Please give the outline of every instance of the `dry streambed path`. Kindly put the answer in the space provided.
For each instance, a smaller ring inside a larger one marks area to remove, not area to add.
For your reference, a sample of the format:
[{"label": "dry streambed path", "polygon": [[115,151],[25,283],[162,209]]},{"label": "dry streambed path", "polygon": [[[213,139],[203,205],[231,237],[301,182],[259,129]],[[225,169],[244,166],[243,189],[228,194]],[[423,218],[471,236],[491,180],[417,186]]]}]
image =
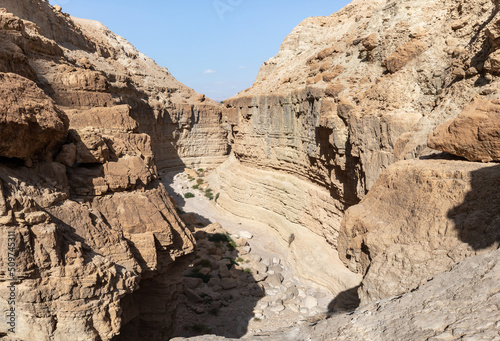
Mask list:
[{"label": "dry streambed path", "polygon": [[279,235],[264,224],[238,217],[220,208],[216,203],[217,193],[210,192],[210,184],[205,182],[210,171],[200,169],[183,171],[161,173],[162,180],[169,193],[175,200],[182,217],[192,231],[197,241],[196,252],[183,272],[184,282],[177,315],[175,336],[186,337],[203,334],[212,334],[236,338],[245,336],[266,334],[299,323],[307,323],[312,318],[326,314],[328,306],[335,297],[325,289],[297,277],[287,260],[287,250],[278,242]]}]

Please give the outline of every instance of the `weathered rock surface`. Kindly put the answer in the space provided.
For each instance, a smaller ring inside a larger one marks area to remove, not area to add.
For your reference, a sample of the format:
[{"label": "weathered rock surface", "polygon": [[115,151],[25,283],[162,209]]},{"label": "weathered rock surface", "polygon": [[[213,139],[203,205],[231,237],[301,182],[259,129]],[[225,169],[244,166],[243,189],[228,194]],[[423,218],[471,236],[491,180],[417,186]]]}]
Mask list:
[{"label": "weathered rock surface", "polygon": [[[493,222],[470,233],[473,224],[461,227],[462,220],[473,219],[464,212],[457,213],[457,233],[447,213],[469,196],[473,174],[486,172],[482,165],[423,161],[408,166],[409,176],[402,169],[381,185],[375,185],[381,173],[396,161],[426,157],[437,153],[427,146],[428,136],[436,127],[456,117],[477,100],[488,101],[488,119],[469,123],[450,139],[448,128],[437,128],[436,135],[454,153],[464,156],[464,150],[482,160],[491,160],[497,148],[495,106],[498,83],[495,58],[498,51],[498,9],[492,1],[434,1],[354,1],[342,10],[328,17],[308,18],[285,39],[278,54],[263,65],[253,86],[224,102],[234,155],[219,168],[213,180],[214,191],[221,192],[218,205],[240,216],[266,222],[278,231],[285,242],[294,234],[290,249],[297,259],[307,259],[307,248],[300,241],[309,240],[308,231],[327,240],[354,272],[366,275],[360,290],[363,301],[409,291],[433,274],[443,271],[462,259],[477,254],[476,246],[484,242],[493,248],[496,238]],[[320,258],[309,267],[331,284],[338,279],[328,276],[328,260]],[[349,215],[341,230],[341,223],[345,210],[361,201],[371,189],[375,193]],[[490,211],[494,204],[486,198],[494,194],[493,190],[482,201]],[[372,232],[364,232],[365,223],[377,226]],[[465,128],[470,130],[462,141],[459,135]],[[433,179],[429,185],[418,182],[427,177]],[[459,238],[466,228],[468,236],[465,242]],[[383,190],[397,185],[401,190]],[[488,211],[494,222],[497,213]],[[365,206],[371,201],[378,209]],[[375,199],[384,192],[384,201]],[[494,189],[499,184],[492,178]],[[476,142],[474,149],[467,147]]]},{"label": "weathered rock surface", "polygon": [[480,99],[475,101],[469,106],[456,118],[436,128],[433,133],[429,138],[428,144],[431,148],[443,151],[455,155],[464,157],[471,161],[479,161],[483,162],[500,161],[500,102],[498,99],[489,101],[489,100]]},{"label": "weathered rock surface", "polygon": [[[157,167],[177,167],[185,163],[214,165],[223,161],[228,149],[227,134],[222,125],[221,106],[177,82],[169,73],[99,23],[73,18],[42,0],[0,0],[0,157],[0,246],[4,251],[0,257],[0,311],[10,310],[8,285],[16,285],[16,334],[9,332],[6,313],[1,316],[0,337],[7,340],[103,340],[136,338],[165,341],[172,326],[177,294],[182,288],[182,277],[178,269],[178,259],[194,251],[194,239],[179,217],[170,198],[158,180]],[[15,270],[8,273],[8,256],[9,237],[14,239]]]},{"label": "weathered rock surface", "polygon": [[[449,340],[466,339],[495,340],[500,339],[500,312],[497,307],[500,303],[500,249],[465,260],[452,268],[450,271],[442,273],[410,293],[372,303],[364,306],[352,313],[336,314],[323,321],[313,321],[312,326],[304,324],[293,327],[288,330],[264,335],[246,335],[242,340],[275,340],[280,341],[295,340],[299,341],[312,340]],[[224,340],[224,338],[211,335],[190,338],[188,339],[201,341]],[[178,338],[174,341],[187,340]]]},{"label": "weathered rock surface", "polygon": [[389,167],[381,176],[375,185],[362,202],[348,210],[342,224],[339,240],[339,255],[351,270],[361,273],[364,277],[359,293],[362,303],[408,292],[436,274],[446,270],[463,259],[499,246],[500,234],[498,227],[500,216],[498,209],[500,202],[496,193],[500,185],[499,166],[459,161],[437,160],[401,161]]},{"label": "weathered rock surface", "polygon": [[49,153],[53,153],[65,140],[68,130],[68,119],[61,110],[57,108],[52,100],[32,81],[16,74],[6,73],[0,73],[0,108],[0,133],[1,137],[0,146],[0,156],[11,158],[29,159],[42,157]]}]

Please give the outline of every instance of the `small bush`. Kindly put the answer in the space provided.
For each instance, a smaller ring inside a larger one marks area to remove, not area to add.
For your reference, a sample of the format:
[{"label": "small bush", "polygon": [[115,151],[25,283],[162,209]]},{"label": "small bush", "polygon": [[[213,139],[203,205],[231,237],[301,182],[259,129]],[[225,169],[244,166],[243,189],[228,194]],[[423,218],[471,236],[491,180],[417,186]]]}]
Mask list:
[{"label": "small bush", "polygon": [[197,170],[197,172],[202,173],[204,172],[204,169],[200,168]]},{"label": "small bush", "polygon": [[184,197],[187,198],[193,198],[196,196],[192,193],[190,192],[186,192],[188,193],[184,194]]},{"label": "small bush", "polygon": [[253,273],[251,269],[249,268],[245,268],[244,271],[245,272],[249,274],[252,274]]},{"label": "small bush", "polygon": [[205,197],[210,198],[208,199],[212,200],[214,199],[212,191],[212,189],[208,188],[205,192]]},{"label": "small bush", "polygon": [[263,321],[259,318],[255,317],[254,320],[256,322],[260,322]]},{"label": "small bush", "polygon": [[198,184],[194,185],[193,184],[192,189],[193,189],[197,190],[197,188],[198,190],[200,185]]},{"label": "small bush", "polygon": [[215,243],[218,242],[230,242],[228,241],[232,239],[226,234],[222,233],[216,233],[209,236],[208,240]]},{"label": "small bush", "polygon": [[204,180],[200,178],[199,177],[196,181],[198,185],[200,185],[204,183]]},{"label": "small bush", "polygon": [[241,263],[246,261],[242,258],[240,257],[239,257],[236,259],[236,262]]}]

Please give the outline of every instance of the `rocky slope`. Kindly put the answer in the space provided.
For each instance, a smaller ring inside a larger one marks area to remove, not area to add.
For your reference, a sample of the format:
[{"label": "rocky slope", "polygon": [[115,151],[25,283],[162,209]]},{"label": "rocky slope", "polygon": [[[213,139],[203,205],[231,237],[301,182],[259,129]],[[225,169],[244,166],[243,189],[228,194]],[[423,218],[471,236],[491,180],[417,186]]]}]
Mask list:
[{"label": "rocky slope", "polygon": [[[336,314],[325,320],[310,322],[305,321],[286,330],[264,335],[256,335],[242,340],[304,341],[309,340],[457,340],[465,339],[490,340],[500,340],[500,317],[498,307],[500,303],[500,289],[498,282],[500,275],[500,249],[465,260],[455,266],[449,271],[442,273],[410,293],[371,303],[351,313]],[[189,340],[207,341],[224,339],[216,336],[200,336]],[[180,338],[175,341],[185,340]]]},{"label": "rocky slope", "polygon": [[[179,258],[194,251],[194,239],[179,217],[157,174],[157,169],[178,167],[187,164],[219,164],[227,153],[227,134],[222,125],[222,111],[219,105],[177,82],[169,73],[99,23],[73,18],[48,4],[45,0],[0,0],[0,7],[0,149],[0,242],[2,253],[0,257],[0,338],[17,340],[110,340],[121,332],[132,337],[140,330],[147,330],[142,339],[161,340],[167,338],[176,306],[177,291],[182,288],[182,279],[177,268]],[[15,318],[6,315],[14,308]]]},{"label": "rocky slope", "polygon": [[[395,162],[428,157],[437,153],[434,148],[481,161],[497,160],[498,128],[496,122],[498,25],[497,4],[490,1],[354,1],[342,10],[328,17],[308,18],[285,39],[278,54],[263,65],[253,87],[224,102],[234,155],[218,169],[218,178],[214,180],[220,193],[219,205],[236,214],[265,222],[278,231],[285,242],[292,233],[305,243],[291,250],[291,258],[308,259],[312,234],[327,240],[349,267],[369,279],[387,283],[363,283],[359,294],[368,299],[403,293],[427,278],[486,247],[495,247],[496,231],[486,222],[471,237],[459,238],[475,225],[467,214],[471,207],[459,207],[461,200],[469,200],[477,177],[482,189],[497,185],[492,167],[462,162],[417,162],[388,167]],[[303,274],[316,273],[311,279],[321,283],[338,283],[337,279],[328,273],[328,262],[319,260],[298,266]],[[460,114],[464,123],[481,116],[475,125],[459,123],[441,127],[427,145],[429,135],[435,128]],[[496,221],[495,204],[487,198],[494,193],[485,191],[481,197],[491,221]],[[364,199],[369,190],[373,192],[361,205],[351,210],[343,224],[344,211]],[[469,240],[482,237],[483,230],[489,236],[487,242]],[[388,172],[375,184],[385,168]],[[338,291],[340,285],[334,284],[330,289]],[[438,255],[434,265],[427,264]]]}]

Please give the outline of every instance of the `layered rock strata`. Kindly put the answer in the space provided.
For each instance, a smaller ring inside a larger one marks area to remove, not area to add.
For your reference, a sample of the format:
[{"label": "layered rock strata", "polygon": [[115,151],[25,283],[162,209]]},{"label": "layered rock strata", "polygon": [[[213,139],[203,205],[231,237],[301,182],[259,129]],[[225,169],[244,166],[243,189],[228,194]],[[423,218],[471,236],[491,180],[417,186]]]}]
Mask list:
[{"label": "layered rock strata", "polygon": [[[291,232],[300,240],[298,225],[325,239],[336,250],[339,246],[338,240],[344,238],[339,250],[351,270],[361,270],[352,263],[353,253],[364,254],[357,229],[353,234],[346,229],[339,238],[341,223],[345,210],[363,199],[385,169],[397,161],[426,157],[437,152],[427,146],[428,135],[438,126],[469,110],[484,110],[485,102],[494,109],[497,90],[496,56],[498,45],[498,18],[496,5],[490,1],[443,1],[377,1],[373,2],[353,1],[350,5],[328,17],[309,18],[299,25],[285,40],[278,54],[263,65],[253,86],[225,102],[225,112],[230,131],[234,157],[219,169],[220,205],[234,213],[266,222],[279,231],[285,242]],[[492,160],[497,156],[484,152],[496,143],[495,111],[493,110],[463,141],[463,150],[470,150],[468,140],[478,141],[474,160]],[[431,246],[420,261],[445,250],[435,245],[436,237],[417,234],[417,244]],[[440,215],[422,230],[437,231],[450,224],[448,217]],[[454,182],[452,167],[456,167],[457,176],[471,177],[470,173],[460,174],[461,162],[450,166],[442,165],[444,178]],[[424,279],[416,269],[412,284],[395,284],[395,291],[404,290]],[[387,230],[401,229],[402,224],[388,206],[385,212],[393,217]],[[394,292],[379,285],[373,294],[363,293],[368,297],[384,297]],[[462,258],[453,256],[436,267],[437,272],[444,270]],[[436,214],[442,214],[461,199],[457,197],[443,205]],[[319,272],[328,267],[328,262],[311,265]],[[296,258],[306,258],[308,251],[293,250]],[[457,129],[443,128],[451,132],[455,141],[461,138]],[[414,186],[408,184],[406,196],[411,200]],[[348,243],[356,244],[355,251],[346,253]],[[463,182],[462,198],[467,196],[466,181]],[[440,142],[431,140],[430,147],[435,148]],[[382,242],[376,248],[381,250],[388,245]],[[461,256],[474,255],[472,248]],[[466,109],[474,102],[479,109]],[[450,142],[449,138],[442,134],[441,141]],[[449,147],[436,148],[454,153]],[[405,262],[413,263],[412,258],[404,257]],[[416,214],[412,217],[417,221],[420,216]],[[366,268],[359,273],[366,275]]]},{"label": "layered rock strata", "polygon": [[[3,251],[0,257],[0,336],[8,340],[110,340],[119,334],[144,339],[167,340],[176,306],[177,291],[182,289],[182,277],[176,261],[194,249],[194,239],[179,217],[165,189],[158,180],[157,167],[177,167],[186,164],[219,164],[228,152],[226,133],[222,126],[222,112],[219,105],[177,82],[169,73],[99,23],[73,18],[42,0],[1,1],[0,6],[0,127],[0,244]],[[9,327],[11,307],[15,309],[15,335]],[[9,300],[11,292],[15,292],[15,300]]]}]

